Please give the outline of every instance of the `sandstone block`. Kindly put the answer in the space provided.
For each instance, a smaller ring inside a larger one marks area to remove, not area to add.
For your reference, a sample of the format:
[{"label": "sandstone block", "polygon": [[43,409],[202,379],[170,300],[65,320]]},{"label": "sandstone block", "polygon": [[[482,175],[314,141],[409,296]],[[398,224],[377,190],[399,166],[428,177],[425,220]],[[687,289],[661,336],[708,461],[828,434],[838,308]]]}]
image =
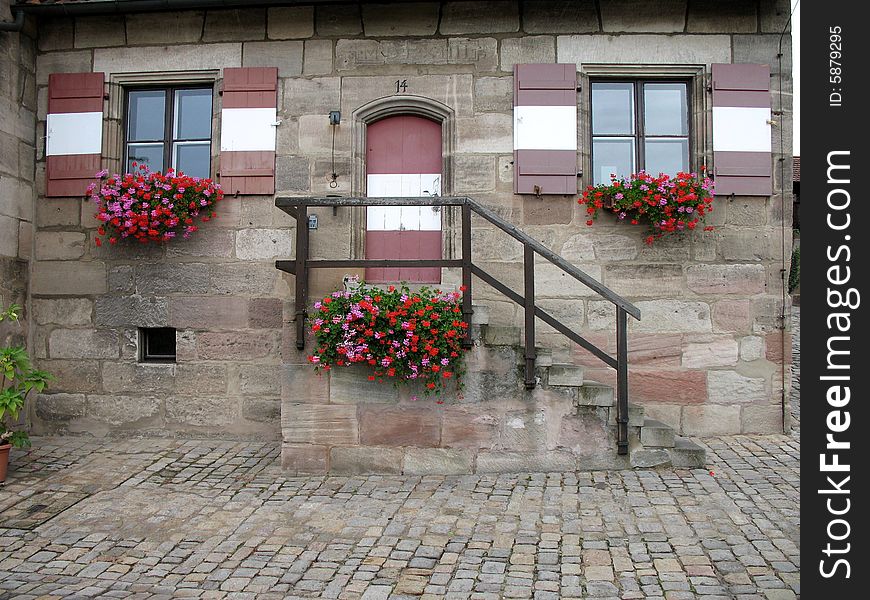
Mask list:
[{"label": "sandstone block", "polygon": [[38,32],[39,36],[38,41],[38,49],[44,52],[71,49],[73,46],[73,32],[74,20],[67,18],[46,18],[40,20]]},{"label": "sandstone block", "polygon": [[[310,163],[307,158],[296,156],[284,156],[276,158],[276,189],[282,192],[297,192],[308,191],[310,186]],[[264,233],[243,233],[251,230],[242,230],[237,235],[237,256],[242,259],[252,252],[255,256],[259,253],[267,251],[268,246],[257,247],[253,246],[247,249],[239,245],[241,240],[263,238]],[[286,236],[288,241],[283,243],[289,244],[290,236]],[[243,255],[238,255],[240,249]]]},{"label": "sandstone block", "polygon": [[639,34],[628,36],[590,36],[586,35],[562,36],[557,37],[557,62],[582,64],[587,63],[611,63],[615,61],[621,64],[707,64],[724,62],[731,63],[731,45],[730,36],[724,35],[697,36],[681,34],[669,35],[667,44],[662,44],[659,35]]},{"label": "sandstone block", "polygon": [[94,321],[98,326],[109,327],[165,327],[169,320],[169,302],[167,298],[150,296],[130,295],[128,296],[98,296],[94,305]]},{"label": "sandstone block", "polygon": [[749,294],[760,293],[764,291],[766,274],[763,265],[704,265],[691,265],[686,269],[687,285],[690,290],[702,294]]},{"label": "sandstone block", "polygon": [[493,38],[465,38],[451,37],[448,41],[448,64],[457,65],[473,65],[477,72],[498,71],[498,63],[497,40]]},{"label": "sandstone block", "polygon": [[740,0],[723,4],[707,2],[695,2],[689,3],[687,26],[687,31],[701,33],[755,33],[757,28],[756,5],[750,0]]},{"label": "sandstone block", "polygon": [[166,246],[166,256],[170,258],[179,257],[194,257],[231,258],[235,247],[233,230],[218,228],[215,222],[215,226],[206,226],[200,229],[196,234],[188,239],[180,238],[174,239],[172,243]]},{"label": "sandstone block", "polygon": [[629,373],[629,388],[631,401],[644,403],[661,403],[694,404],[704,403],[707,399],[707,371],[681,371],[660,369],[648,370],[632,369]]},{"label": "sandstone block", "polygon": [[[157,46],[122,47],[110,49],[95,48],[93,71],[111,72],[158,72],[182,70],[218,70],[228,67],[241,67],[242,46],[238,43],[209,44],[207,53],[203,51],[203,46],[196,44]],[[89,71],[89,68],[79,69],[75,71]]]},{"label": "sandstone block", "polygon": [[685,347],[682,358],[682,367],[687,368],[699,369],[708,367],[731,366],[736,365],[738,358],[738,342],[732,338],[723,338],[707,342],[688,343]]},{"label": "sandstone block", "polygon": [[681,265],[663,264],[631,265],[607,265],[605,269],[605,281],[608,286],[619,294],[635,297],[652,296],[670,296],[682,290],[684,285],[683,269]]},{"label": "sandstone block", "polygon": [[540,454],[534,454],[517,452],[493,451],[478,453],[476,461],[476,473],[507,473],[558,472],[573,471],[576,467],[576,460],[569,452],[552,451]]},{"label": "sandstone block", "polygon": [[278,298],[253,298],[249,301],[247,313],[249,321],[248,326],[252,328],[281,328],[283,324],[283,301]]},{"label": "sandstone block", "polygon": [[84,233],[63,231],[59,232],[52,231],[50,232],[38,232],[36,235],[36,254],[37,260],[73,260],[82,257],[85,251],[86,239]]},{"label": "sandstone block", "polygon": [[362,33],[362,26],[360,10],[359,6],[328,6],[317,6],[315,18],[316,28],[318,35],[326,37],[337,36],[352,36]]},{"label": "sandstone block", "polygon": [[593,3],[570,0],[537,0],[533,2],[523,3],[523,27],[526,33],[589,33],[599,31],[598,13]]},{"label": "sandstone block", "polygon": [[454,186],[457,194],[472,194],[476,192],[491,191],[495,189],[495,157],[486,155],[460,155],[455,158]]},{"label": "sandstone block", "polygon": [[276,398],[269,398],[249,397],[242,400],[242,416],[249,421],[277,426],[280,422],[281,408],[281,401]]},{"label": "sandstone block", "polygon": [[168,302],[167,319],[170,326],[180,329],[209,330],[238,329],[246,329],[248,322],[248,302],[245,298],[228,296],[212,297],[205,296],[199,297],[184,297],[172,297]]},{"label": "sandstone block", "polygon": [[317,75],[328,74],[333,71],[333,44],[331,40],[306,40],[304,47],[304,56],[303,73],[306,75]]},{"label": "sandstone block", "polygon": [[[443,6],[440,28],[440,33],[447,35],[451,34],[515,32],[519,30],[519,13],[517,0],[501,0],[497,1],[448,2]],[[480,18],[483,14],[488,16],[484,19]]]},{"label": "sandstone block", "polygon": [[40,360],[37,367],[50,373],[54,378],[50,384],[50,392],[84,393],[101,391],[101,366],[99,362],[89,359],[82,360]]},{"label": "sandstone block", "polygon": [[160,12],[134,13],[126,15],[126,23],[127,45],[147,45],[155,43],[155,35],[159,36],[161,41],[176,43],[187,43],[198,42],[202,35],[204,19],[204,11],[174,11],[172,12]]},{"label": "sandstone block", "polygon": [[196,334],[196,350],[198,358],[206,360],[222,360],[239,361],[278,356],[280,345],[280,332],[214,332],[209,331]]},{"label": "sandstone block", "polygon": [[281,394],[282,399],[290,403],[305,403],[324,404],[329,402],[330,392],[330,376],[326,374],[315,372],[312,366],[307,364],[299,365],[284,365]]},{"label": "sandstone block", "polygon": [[411,448],[405,451],[403,467],[403,473],[410,475],[464,475],[473,473],[473,466],[474,454],[468,450],[436,448]]},{"label": "sandstone block", "polygon": [[36,222],[39,227],[62,226],[78,226],[80,221],[80,209],[78,205],[66,198],[42,198],[36,205]]},{"label": "sandstone block", "polygon": [[171,263],[161,262],[140,264],[135,267],[134,274],[136,289],[142,295],[176,294],[180,293],[195,294],[205,294],[209,289],[209,266],[199,263]]},{"label": "sandstone block", "polygon": [[86,403],[84,394],[74,394],[58,393],[56,394],[40,394],[36,396],[35,408],[37,416],[41,419],[48,421],[67,421],[85,416]]},{"label": "sandstone block", "polygon": [[123,46],[126,42],[124,17],[120,15],[101,15],[99,16],[84,16],[75,18],[75,48],[81,48]]},{"label": "sandstone block", "polygon": [[238,390],[242,395],[272,397],[277,398],[281,396],[283,373],[286,367],[285,365],[257,365],[243,364],[238,366]]},{"label": "sandstone block", "polygon": [[782,407],[778,404],[760,404],[744,406],[742,412],[742,433],[760,434],[783,433],[783,420]]},{"label": "sandstone block", "polygon": [[[637,468],[649,468],[670,465],[671,460],[670,455],[666,449],[660,448],[642,448],[630,452],[630,462],[632,467]],[[612,579],[612,571],[610,576]],[[609,571],[609,568],[604,568]]]},{"label": "sandstone block", "polygon": [[765,356],[765,349],[764,338],[757,336],[747,336],[740,339],[739,343],[740,345],[740,359],[749,362],[757,360]]},{"label": "sandstone block", "polygon": [[259,40],[265,38],[266,14],[265,9],[257,8],[247,8],[231,10],[209,10],[206,15],[203,41],[210,42],[220,42],[254,40]]},{"label": "sandstone block", "polygon": [[735,371],[724,371],[712,370],[707,373],[708,392],[710,402],[725,404],[730,404],[762,402],[767,400],[767,390],[766,379],[759,377],[747,377]]},{"label": "sandstone block", "polygon": [[49,336],[49,354],[51,358],[72,359],[82,359],[119,358],[119,343],[118,332],[111,330],[79,329],[54,329]]},{"label": "sandstone block", "polygon": [[462,448],[491,448],[495,445],[498,435],[498,417],[492,414],[471,412],[463,410],[448,410],[443,413],[442,424],[441,445],[445,447]]},{"label": "sandstone block", "polygon": [[333,447],[330,451],[330,471],[335,474],[352,475],[357,475],[373,473],[398,474],[402,472],[403,450],[394,448],[360,447]]},{"label": "sandstone block", "polygon": [[685,29],[686,4],[685,0],[666,0],[653,4],[639,0],[620,0],[606,3],[600,7],[601,12],[602,26],[604,32],[626,32],[637,33],[641,32],[672,33],[681,32]]},{"label": "sandstone block", "polygon": [[161,404],[159,399],[152,397],[148,397],[116,395],[89,395],[87,401],[87,415],[94,420],[114,426],[120,426],[131,425],[143,419],[150,419],[158,416]]},{"label": "sandstone block", "polygon": [[243,67],[278,67],[278,77],[283,78],[297,76],[302,74],[303,64],[303,41],[258,41],[256,42],[246,42],[243,47]]},{"label": "sandstone block", "polygon": [[362,8],[364,31],[366,36],[375,37],[404,36],[426,36],[433,35],[437,29],[439,16],[439,4],[434,2],[413,2],[400,4],[365,4]]},{"label": "sandstone block", "polygon": [[53,324],[66,326],[91,325],[92,319],[93,301],[83,298],[61,298],[57,299],[34,299],[32,306],[36,322],[42,325],[47,324]]},{"label": "sandstone block", "polygon": [[740,406],[730,405],[705,404],[696,406],[683,406],[682,423],[682,431],[683,435],[701,436],[722,435],[736,434],[741,432]]},{"label": "sandstone block", "polygon": [[360,440],[363,445],[396,447],[401,446],[432,447],[440,445],[440,418],[435,410],[426,408],[394,407],[372,404],[367,404],[360,407]]},{"label": "sandstone block", "polygon": [[752,330],[753,318],[753,305],[751,300],[736,299],[734,300],[722,300],[714,303],[712,308],[713,312],[713,323],[716,331],[740,333],[747,333]]},{"label": "sandstone block", "polygon": [[[278,272],[273,263],[253,264],[249,263],[223,263],[208,266],[208,275],[201,273],[200,278],[210,282],[210,286],[206,290],[211,293],[222,294],[250,295],[271,293],[275,287],[278,276]],[[203,293],[199,290],[191,290],[195,293]],[[177,292],[184,293],[184,289]],[[187,287],[195,287],[191,285]]]},{"label": "sandstone block", "polygon": [[330,371],[329,394],[330,402],[334,404],[390,403],[395,404],[399,399],[398,389],[388,381],[381,383],[368,380],[369,368],[335,368]]},{"label": "sandstone block", "polygon": [[31,292],[36,295],[89,295],[102,294],[106,292],[107,281],[105,263],[99,262],[37,261],[34,265],[34,272],[32,281]]},{"label": "sandstone block", "polygon": [[110,267],[108,275],[108,292],[132,293],[134,289],[133,267],[129,265],[120,265],[122,266]]},{"label": "sandstone block", "polygon": [[[87,50],[77,50],[75,51],[67,51],[40,53],[37,57],[37,84],[43,86],[48,84],[48,76],[52,73],[64,73],[91,72],[91,51]],[[105,52],[114,52],[118,50],[112,49]]]},{"label": "sandstone block", "polygon": [[168,393],[174,390],[176,378],[175,374],[176,364],[142,364],[126,362],[115,362],[113,363],[104,363],[102,374],[104,390],[109,393],[125,392],[129,394],[154,393]]},{"label": "sandstone block", "polygon": [[527,36],[525,37],[503,39],[501,43],[500,66],[501,71],[512,71],[515,64],[540,63],[555,63],[555,38],[551,36]]},{"label": "sandstone block", "polygon": [[513,90],[512,79],[505,77],[477,77],[474,82],[474,107],[476,113],[485,112],[492,112],[507,113],[512,110],[512,96]]},{"label": "sandstone block", "polygon": [[680,405],[668,404],[660,404],[644,403],[644,416],[662,422],[674,429],[675,431],[679,431],[681,424],[681,415],[682,409]]},{"label": "sandstone block", "polygon": [[221,396],[226,394],[228,379],[226,366],[209,364],[188,364],[180,363],[175,366],[175,393],[182,395],[194,395]]},{"label": "sandstone block", "polygon": [[184,397],[180,396],[170,396],[165,399],[166,419],[168,424],[190,425],[196,427],[208,427],[213,428],[226,426],[235,422],[238,415],[237,402],[231,399],[223,398],[212,398],[197,396]]},{"label": "sandstone block", "polygon": [[641,312],[642,317],[640,322],[629,319],[629,326],[632,331],[646,332],[683,333],[710,332],[712,328],[710,309],[708,304],[701,302],[673,300],[652,300],[635,303]]},{"label": "sandstone block", "polygon": [[298,39],[311,37],[314,32],[314,6],[300,6],[298,7],[276,7],[268,9],[268,39]]},{"label": "sandstone block", "polygon": [[283,80],[284,97],[283,113],[289,117],[304,114],[326,114],[340,104],[341,94],[341,79],[337,77],[320,77],[311,79],[293,78]]},{"label": "sandstone block", "polygon": [[282,468],[294,474],[323,474],[327,472],[329,461],[329,450],[326,446],[306,445],[282,444],[282,452],[281,456]]},{"label": "sandstone block", "polygon": [[243,229],[237,232],[236,241],[236,256],[242,260],[265,260],[279,258],[288,258],[292,256],[293,248],[293,237],[288,230],[270,229]]},{"label": "sandstone block", "polygon": [[360,440],[356,406],[345,406],[283,403],[281,413],[282,429],[284,442],[294,444],[356,445]]}]

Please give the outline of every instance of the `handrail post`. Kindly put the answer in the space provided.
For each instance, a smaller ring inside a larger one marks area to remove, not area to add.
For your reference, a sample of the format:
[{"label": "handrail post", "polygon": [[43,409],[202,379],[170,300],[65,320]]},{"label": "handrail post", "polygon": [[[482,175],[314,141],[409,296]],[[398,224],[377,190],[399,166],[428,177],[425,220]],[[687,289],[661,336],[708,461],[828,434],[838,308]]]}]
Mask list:
[{"label": "handrail post", "polygon": [[628,370],[627,347],[627,312],[621,307],[617,307],[617,319],[616,323],[617,343],[617,430],[618,454],[623,455],[628,454],[628,424],[629,420],[628,409]]},{"label": "handrail post", "polygon": [[296,266],[295,270],[296,290],[295,310],[296,320],[296,346],[299,351],[303,350],[305,345],[305,324],[307,309],[308,274],[306,264],[309,255],[308,248],[308,222],[307,207],[305,203],[301,203],[297,206],[296,233]]},{"label": "handrail post", "polygon": [[461,207],[462,265],[462,285],[464,288],[462,299],[462,307],[463,319],[467,327],[465,333],[465,337],[463,341],[463,346],[469,349],[472,345],[471,328],[471,319],[473,311],[472,304],[472,253],[471,230],[471,207],[465,202]]},{"label": "handrail post", "polygon": [[534,266],[535,260],[534,251],[529,245],[524,245],[524,297],[525,343],[525,372],[524,381],[526,389],[532,389],[536,386],[535,371],[536,354],[535,349],[535,287]]}]

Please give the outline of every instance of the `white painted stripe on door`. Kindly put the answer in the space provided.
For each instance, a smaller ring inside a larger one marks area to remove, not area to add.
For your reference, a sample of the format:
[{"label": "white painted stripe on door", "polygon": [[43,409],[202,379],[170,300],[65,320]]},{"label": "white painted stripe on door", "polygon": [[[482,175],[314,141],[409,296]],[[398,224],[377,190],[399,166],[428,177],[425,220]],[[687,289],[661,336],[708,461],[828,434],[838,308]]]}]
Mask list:
[{"label": "white painted stripe on door", "polygon": [[577,150],[577,111],[576,106],[514,106],[514,150]]},{"label": "white painted stripe on door", "polygon": [[276,151],[276,134],[277,108],[272,108],[237,108],[223,109],[221,113],[221,151]]},{"label": "white painted stripe on door", "polygon": [[[441,211],[439,207],[399,206],[401,207],[367,207],[367,230],[394,231],[400,230],[411,231],[423,230],[428,231],[441,231]],[[368,174],[367,179],[367,196],[372,197],[430,196],[441,195],[441,174]]]},{"label": "white painted stripe on door", "polygon": [[733,107],[713,107],[713,151],[771,152],[771,110],[767,108]]},{"label": "white painted stripe on door", "polygon": [[47,115],[46,132],[46,155],[51,156],[89,154],[100,154],[101,150],[103,126],[102,121],[102,112],[87,112],[83,113],[56,113]]}]

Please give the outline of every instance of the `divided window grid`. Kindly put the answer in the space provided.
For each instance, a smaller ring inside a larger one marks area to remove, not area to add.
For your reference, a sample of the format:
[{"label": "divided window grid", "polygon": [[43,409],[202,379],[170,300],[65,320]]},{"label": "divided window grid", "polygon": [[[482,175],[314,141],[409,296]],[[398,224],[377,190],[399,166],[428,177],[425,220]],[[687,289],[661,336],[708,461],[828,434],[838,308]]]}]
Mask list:
[{"label": "divided window grid", "polygon": [[153,171],[164,171],[170,167],[193,177],[209,178],[211,173],[212,105],[213,90],[212,86],[178,86],[161,88],[131,88],[126,91],[125,130],[125,164],[128,172],[133,172],[132,162],[145,163]]},{"label": "divided window grid", "polygon": [[677,172],[691,170],[690,149],[691,127],[690,123],[691,101],[688,80],[624,80],[607,79],[591,81],[592,145],[593,184],[610,183],[612,173],[621,178],[642,170],[656,176],[663,172],[673,177]]}]

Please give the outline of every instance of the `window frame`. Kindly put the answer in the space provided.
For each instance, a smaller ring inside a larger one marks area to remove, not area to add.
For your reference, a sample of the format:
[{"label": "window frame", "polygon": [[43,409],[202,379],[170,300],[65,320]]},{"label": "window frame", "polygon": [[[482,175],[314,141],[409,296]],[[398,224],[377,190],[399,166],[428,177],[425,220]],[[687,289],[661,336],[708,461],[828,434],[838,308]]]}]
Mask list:
[{"label": "window frame", "polygon": [[[129,144],[163,143],[163,173],[170,167],[176,169],[173,163],[173,150],[177,142],[205,142],[206,139],[174,139],[175,93],[181,90],[209,90],[212,94],[208,142],[209,148],[208,156],[209,160],[208,173],[207,177],[212,177],[214,162],[214,145],[215,141],[214,130],[215,121],[214,114],[214,81],[192,81],[188,83],[182,82],[161,85],[159,84],[123,85],[123,92],[121,120],[122,146],[122,165],[126,173],[128,168],[129,158]],[[163,91],[166,95],[164,110],[164,131],[163,140],[159,142],[150,140],[144,141],[132,141],[128,140],[130,102],[130,93],[140,91]]]},{"label": "window frame", "polygon": [[[172,327],[139,327],[139,363],[155,363],[172,364],[177,363],[177,329]],[[171,354],[158,354],[151,351],[151,336],[160,333],[168,335],[171,333],[173,337],[173,348],[174,352]]]},{"label": "window frame", "polygon": [[[590,75],[588,96],[589,108],[589,149],[591,180],[594,185],[594,142],[596,138],[614,138],[634,140],[634,172],[646,169],[646,137],[657,139],[686,139],[688,148],[687,167],[690,172],[695,170],[695,162],[693,149],[695,141],[693,82],[690,76],[645,76],[639,74],[635,76],[620,76]],[[680,84],[686,87],[686,121],[687,131],[686,135],[659,135],[647,136],[645,132],[645,108],[644,89],[647,84]],[[632,99],[634,110],[634,134],[602,134],[598,135],[594,134],[593,100],[592,87],[598,83],[630,84],[632,88]]]}]

